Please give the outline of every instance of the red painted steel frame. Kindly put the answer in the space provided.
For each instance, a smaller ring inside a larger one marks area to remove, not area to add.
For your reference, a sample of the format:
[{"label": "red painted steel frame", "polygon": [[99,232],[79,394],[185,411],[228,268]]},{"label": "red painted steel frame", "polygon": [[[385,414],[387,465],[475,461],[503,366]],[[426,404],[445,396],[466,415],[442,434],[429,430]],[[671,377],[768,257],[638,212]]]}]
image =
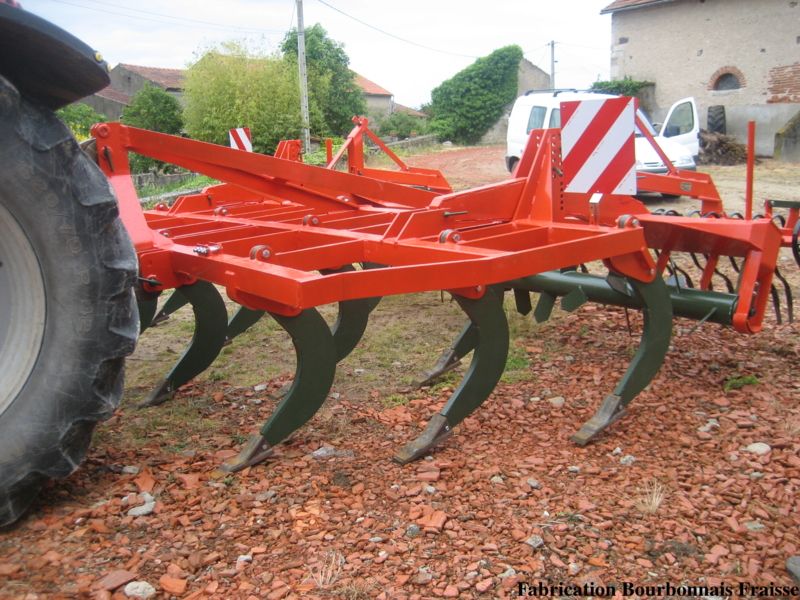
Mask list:
[{"label": "red painted steel frame", "polygon": [[[704,253],[709,265],[701,283],[708,290],[713,269],[721,255],[745,258],[738,286],[739,299],[733,321],[736,330],[752,333],[760,329],[782,233],[767,219],[752,221],[725,218],[716,189],[707,175],[677,171],[654,180],[659,186],[692,183],[704,206],[722,218],[698,219],[650,215],[642,203],[629,196],[606,195],[590,203],[588,195],[563,193],[559,131],[533,131],[512,180],[456,193],[439,193],[450,188],[439,172],[407,170],[402,179],[363,168],[363,137],[370,134],[366,120],[358,120],[342,152],[328,163],[331,168],[347,150],[351,173],[301,164],[291,141],[280,145],[275,158],[113,124],[95,126],[99,160],[120,200],[121,213],[139,253],[141,275],[158,283],[157,289],[176,287],[201,279],[225,286],[230,297],[245,306],[288,314],[321,304],[356,298],[443,289],[474,297],[482,295],[486,285],[600,259],[611,269],[644,282],[663,272],[672,252]],[[172,207],[143,212],[130,180],[127,152],[135,152],[197,171],[227,182],[179,199]],[[383,264],[387,268],[322,275],[319,271],[362,262]],[[657,265],[647,248],[661,250]]]},{"label": "red painted steel frame", "polygon": [[[246,306],[293,314],[304,308],[346,299],[450,288],[463,295],[481,296],[486,285],[602,258],[619,272],[643,281],[653,280],[655,264],[647,250],[642,228],[592,225],[564,219],[557,208],[560,187],[557,131],[545,133],[528,161],[528,174],[502,183],[457,193],[443,194],[299,163],[109,123],[95,126],[99,160],[120,200],[121,212],[139,253],[141,274],[168,289],[201,279],[225,286],[230,297]],[[142,212],[130,179],[127,152],[135,152],[201,172],[231,184],[211,187],[203,194],[184,198],[169,210]],[[322,275],[317,271],[360,262],[382,263],[388,268]],[[267,247],[267,260],[261,252],[250,254],[255,247]]]}]

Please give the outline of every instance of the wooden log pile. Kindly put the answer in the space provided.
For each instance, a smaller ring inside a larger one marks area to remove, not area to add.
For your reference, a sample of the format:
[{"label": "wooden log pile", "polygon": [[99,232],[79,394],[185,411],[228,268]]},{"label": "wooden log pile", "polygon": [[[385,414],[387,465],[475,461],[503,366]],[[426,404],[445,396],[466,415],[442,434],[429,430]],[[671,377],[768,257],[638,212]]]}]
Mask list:
[{"label": "wooden log pile", "polygon": [[705,165],[734,165],[746,163],[747,157],[747,151],[745,145],[737,141],[734,137],[720,133],[715,133],[701,130],[699,136],[700,150],[698,163]]}]

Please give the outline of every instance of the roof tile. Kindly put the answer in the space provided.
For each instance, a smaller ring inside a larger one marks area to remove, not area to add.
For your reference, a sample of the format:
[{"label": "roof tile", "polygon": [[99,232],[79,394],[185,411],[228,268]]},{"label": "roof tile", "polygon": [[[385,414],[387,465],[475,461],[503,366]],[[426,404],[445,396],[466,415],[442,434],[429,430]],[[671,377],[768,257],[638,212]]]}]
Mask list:
[{"label": "roof tile", "polygon": [[185,71],[181,69],[163,68],[136,65],[120,63],[118,66],[138,74],[148,80],[166,89],[173,89],[182,90],[183,88]]},{"label": "roof tile", "polygon": [[387,96],[393,96],[392,93],[359,74],[354,72],[355,82],[362,90],[365,94]]},{"label": "roof tile", "polygon": [[129,104],[131,100],[130,96],[120,91],[113,88],[109,85],[95,93],[96,96],[114,101],[125,105]]}]

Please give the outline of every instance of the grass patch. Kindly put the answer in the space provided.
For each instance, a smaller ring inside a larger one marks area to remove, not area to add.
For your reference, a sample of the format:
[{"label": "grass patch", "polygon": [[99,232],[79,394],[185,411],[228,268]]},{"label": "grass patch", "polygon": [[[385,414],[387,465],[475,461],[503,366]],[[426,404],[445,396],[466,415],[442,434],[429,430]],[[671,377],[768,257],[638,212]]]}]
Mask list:
[{"label": "grass patch", "polygon": [[752,375],[745,375],[730,378],[725,382],[723,388],[726,393],[732,390],[737,390],[749,385],[756,385],[760,383],[756,376]]},{"label": "grass patch", "polygon": [[391,408],[408,404],[409,400],[404,394],[395,393],[381,398],[380,403],[386,408]]},{"label": "grass patch", "polygon": [[500,380],[505,383],[516,383],[529,380],[532,375],[530,371],[530,361],[526,351],[520,341],[512,340],[510,344],[504,372]]},{"label": "grass patch", "polygon": [[159,195],[187,190],[191,190],[201,188],[219,183],[219,181],[203,175],[195,175],[185,180],[173,182],[158,186],[148,184],[141,187],[136,190],[140,198]]}]

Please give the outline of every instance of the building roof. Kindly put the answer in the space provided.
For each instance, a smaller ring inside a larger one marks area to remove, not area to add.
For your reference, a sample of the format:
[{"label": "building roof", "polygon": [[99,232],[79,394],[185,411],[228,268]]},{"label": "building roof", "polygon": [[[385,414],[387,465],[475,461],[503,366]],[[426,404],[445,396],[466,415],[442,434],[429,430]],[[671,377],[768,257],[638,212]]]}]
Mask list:
[{"label": "building roof", "polygon": [[166,89],[171,89],[182,90],[184,81],[184,70],[180,69],[150,67],[145,66],[119,63],[116,67],[121,67],[133,72],[154,83]]},{"label": "building roof", "polygon": [[96,96],[122,104],[127,105],[132,101],[130,96],[120,91],[113,88],[109,85],[95,93]]},{"label": "building roof", "polygon": [[427,118],[428,116],[427,114],[409,107],[402,105],[398,103],[394,103],[394,108],[395,112],[401,112],[417,118]]},{"label": "building roof", "polygon": [[362,90],[364,94],[370,95],[389,96],[393,96],[392,93],[359,74],[354,72],[355,82]]},{"label": "building roof", "polygon": [[673,2],[675,0],[614,0],[613,2],[600,11],[600,14],[605,14],[641,8],[648,6]]}]

